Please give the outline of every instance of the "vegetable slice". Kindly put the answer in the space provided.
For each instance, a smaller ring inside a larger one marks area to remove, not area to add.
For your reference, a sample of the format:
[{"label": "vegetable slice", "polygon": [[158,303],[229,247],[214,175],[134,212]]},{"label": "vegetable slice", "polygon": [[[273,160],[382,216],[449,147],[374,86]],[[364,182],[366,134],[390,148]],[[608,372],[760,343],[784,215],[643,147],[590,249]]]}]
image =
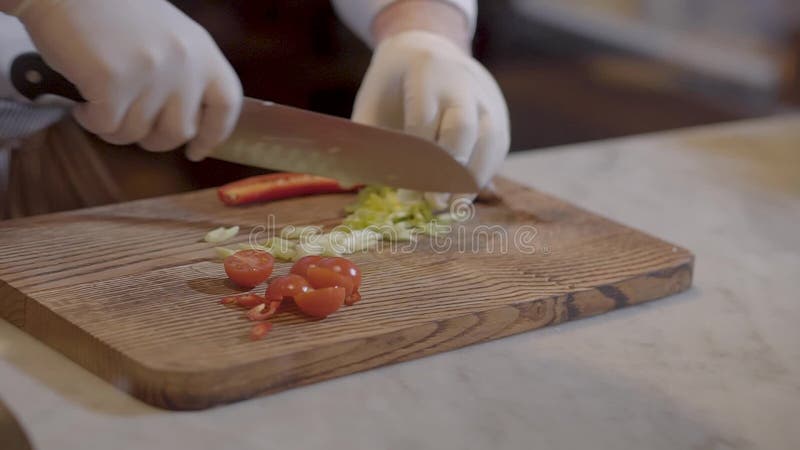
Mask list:
[{"label": "vegetable slice", "polygon": [[295,262],[289,273],[298,275],[302,277],[306,277],[309,268],[317,266],[318,264],[323,258],[322,256],[314,255],[309,255],[302,258]]},{"label": "vegetable slice", "polygon": [[227,305],[236,305],[241,307],[250,309],[260,304],[264,304],[267,300],[262,296],[256,294],[250,293],[235,295],[226,297],[222,299],[221,303]]},{"label": "vegetable slice", "polygon": [[318,289],[299,294],[295,297],[295,302],[301,311],[306,314],[313,317],[324,318],[338,310],[343,305],[345,297],[345,288],[339,287],[329,287],[331,288]]},{"label": "vegetable slice", "polygon": [[276,173],[248,178],[224,185],[218,189],[218,196],[223,203],[230,206],[296,197],[306,195],[329,193],[349,192],[357,188],[343,188],[339,182],[333,179],[314,175],[293,173]]},{"label": "vegetable slice", "polygon": [[353,280],[353,285],[356,290],[360,287],[362,276],[360,268],[354,263],[346,258],[338,257],[332,258],[324,258],[317,263],[318,266],[324,268],[329,269],[336,273],[348,276]]},{"label": "vegetable slice", "polygon": [[[255,321],[261,321],[266,320],[273,316],[277,311],[280,306],[281,302],[279,301],[270,301],[268,308],[266,304],[260,304],[255,306],[247,312],[247,316],[250,320]],[[268,311],[264,311],[265,308]]]},{"label": "vegetable slice", "polygon": [[231,280],[238,285],[243,287],[252,288],[267,280],[272,272],[274,264],[274,257],[266,252],[258,250],[241,250],[223,260],[226,273]]},{"label": "vegetable slice", "polygon": [[209,243],[220,243],[228,240],[234,237],[238,234],[240,229],[238,225],[230,228],[220,227],[210,231],[205,235],[204,240]]},{"label": "vegetable slice", "polygon": [[228,248],[222,247],[215,247],[215,253],[218,258],[223,259],[227,258],[227,257],[232,255],[237,252],[236,251]]},{"label": "vegetable slice", "polygon": [[266,299],[270,301],[277,301],[279,302],[288,298],[292,299],[299,294],[313,289],[309,282],[302,276],[295,274],[290,274],[284,276],[278,277],[270,282],[265,294]]},{"label": "vegetable slice", "polygon": [[352,294],[345,299],[345,305],[347,306],[351,306],[361,300],[361,295],[356,289]]},{"label": "vegetable slice", "polygon": [[294,259],[296,252],[295,248],[296,246],[296,242],[278,237],[274,237],[267,240],[264,244],[263,248],[273,255],[277,258],[286,261],[290,261]]},{"label": "vegetable slice", "polygon": [[324,251],[323,247],[317,243],[304,242],[300,242],[295,248],[294,260],[296,261],[301,259],[307,256],[321,256]]},{"label": "vegetable slice", "polygon": [[360,190],[357,202],[346,209],[349,213],[342,224],[354,230],[370,230],[377,233],[387,240],[406,241],[414,240],[418,234],[427,234],[431,235],[449,232],[450,228],[445,226],[430,226],[450,217],[442,215],[434,215],[435,208],[425,198],[421,193],[401,189],[373,186]]},{"label": "vegetable slice", "polygon": [[288,248],[286,247],[264,247],[266,251],[273,255],[274,257],[283,261],[290,261],[294,260],[296,253],[294,246]]},{"label": "vegetable slice", "polygon": [[281,230],[280,237],[284,239],[308,239],[314,236],[322,234],[322,230],[321,227],[315,226],[309,226],[295,227],[291,225],[286,227]]},{"label": "vegetable slice", "polygon": [[268,322],[262,322],[253,326],[251,330],[250,336],[251,340],[259,340],[264,338],[271,331],[272,327],[272,323]]},{"label": "vegetable slice", "polygon": [[311,286],[316,289],[334,287],[341,287],[345,288],[345,295],[347,299],[352,293],[354,289],[354,280],[348,276],[334,271],[328,268],[320,267],[314,266],[316,267],[309,267],[307,274],[307,279]]}]

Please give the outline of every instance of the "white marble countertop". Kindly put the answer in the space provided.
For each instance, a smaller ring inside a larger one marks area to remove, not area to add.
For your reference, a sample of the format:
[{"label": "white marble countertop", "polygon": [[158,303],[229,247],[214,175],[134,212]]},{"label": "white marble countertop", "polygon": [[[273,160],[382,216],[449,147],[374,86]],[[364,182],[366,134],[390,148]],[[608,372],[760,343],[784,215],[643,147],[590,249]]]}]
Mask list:
[{"label": "white marble countertop", "polygon": [[132,399],[5,322],[0,320],[0,396],[17,415],[38,449],[218,449],[222,448],[329,449],[579,449],[800,449],[800,213],[800,115],[532,152],[513,155],[504,174],[693,250],[697,257],[694,289],[671,298],[583,320],[206,411],[182,413],[157,410]]}]

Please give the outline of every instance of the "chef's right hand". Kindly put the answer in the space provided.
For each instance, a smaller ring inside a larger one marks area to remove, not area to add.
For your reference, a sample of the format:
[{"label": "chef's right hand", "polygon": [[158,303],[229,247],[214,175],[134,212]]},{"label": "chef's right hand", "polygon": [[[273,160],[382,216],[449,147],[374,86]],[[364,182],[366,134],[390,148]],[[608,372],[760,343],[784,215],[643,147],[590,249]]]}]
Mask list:
[{"label": "chef's right hand", "polygon": [[187,157],[193,160],[203,159],[230,134],[238,118],[242,100],[242,91],[239,79],[211,37],[203,28],[165,0],[23,0],[16,12],[45,61],[73,83],[87,101],[75,107],[73,115],[83,127],[110,143],[120,145],[136,143],[149,151],[168,151],[188,142]]}]

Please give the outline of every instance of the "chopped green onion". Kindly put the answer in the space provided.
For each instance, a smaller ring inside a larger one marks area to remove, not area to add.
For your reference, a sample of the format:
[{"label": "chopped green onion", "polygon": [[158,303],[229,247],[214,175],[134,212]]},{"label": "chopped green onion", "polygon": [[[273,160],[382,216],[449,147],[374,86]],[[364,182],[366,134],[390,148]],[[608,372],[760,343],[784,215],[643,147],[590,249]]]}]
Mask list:
[{"label": "chopped green onion", "polygon": [[345,219],[343,224],[353,230],[361,230],[370,229],[376,231],[383,239],[401,241],[409,241],[415,239],[416,235],[421,234],[432,235],[449,232],[449,227],[439,226],[452,222],[451,218],[442,214],[436,216],[432,206],[422,193],[407,190],[376,186],[365,187],[359,194],[357,202],[346,209],[349,214]]},{"label": "chopped green onion", "polygon": [[272,254],[275,258],[280,259],[285,261],[289,261],[293,260],[295,255],[296,251],[294,246],[290,247],[272,246],[274,247],[267,247],[267,251]]},{"label": "chopped green onion", "polygon": [[210,231],[205,235],[204,240],[209,243],[220,243],[228,240],[236,236],[239,232],[239,226],[229,227],[231,228],[220,227]]},{"label": "chopped green onion", "polygon": [[221,259],[224,259],[236,253],[236,250],[228,249],[230,248],[221,247],[217,247],[214,249],[217,257]]},{"label": "chopped green onion", "polygon": [[291,240],[278,237],[273,237],[268,239],[264,243],[264,247],[274,247],[293,248],[297,243]]},{"label": "chopped green onion", "polygon": [[267,240],[264,245],[263,248],[277,258],[283,260],[290,261],[294,258],[297,242],[278,237],[274,237]]},{"label": "chopped green onion", "polygon": [[316,255],[321,255],[324,250],[321,246],[315,244],[311,244],[307,242],[300,242],[295,248],[295,252],[292,259],[296,261],[300,259],[305,256]]},{"label": "chopped green onion", "polygon": [[286,239],[299,239],[304,237],[311,236],[318,234],[321,234],[322,231],[320,227],[316,226],[311,226],[295,227],[291,225],[282,229],[280,237]]}]

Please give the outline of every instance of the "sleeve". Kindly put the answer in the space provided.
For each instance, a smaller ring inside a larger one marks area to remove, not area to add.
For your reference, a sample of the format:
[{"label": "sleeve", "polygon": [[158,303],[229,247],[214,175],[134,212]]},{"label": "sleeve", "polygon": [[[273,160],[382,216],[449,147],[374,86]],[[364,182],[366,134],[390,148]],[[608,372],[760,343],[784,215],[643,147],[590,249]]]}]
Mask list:
[{"label": "sleeve", "polygon": [[11,85],[9,74],[11,64],[17,55],[36,50],[27,32],[19,20],[12,16],[0,13],[0,98],[4,99],[25,100]]},{"label": "sleeve", "polygon": [[[368,45],[372,45],[371,25],[375,17],[386,7],[398,0],[332,0],[333,6],[337,14],[342,21]],[[470,35],[474,34],[477,18],[477,0],[439,0],[450,4],[462,10],[467,18],[470,28]]]}]

